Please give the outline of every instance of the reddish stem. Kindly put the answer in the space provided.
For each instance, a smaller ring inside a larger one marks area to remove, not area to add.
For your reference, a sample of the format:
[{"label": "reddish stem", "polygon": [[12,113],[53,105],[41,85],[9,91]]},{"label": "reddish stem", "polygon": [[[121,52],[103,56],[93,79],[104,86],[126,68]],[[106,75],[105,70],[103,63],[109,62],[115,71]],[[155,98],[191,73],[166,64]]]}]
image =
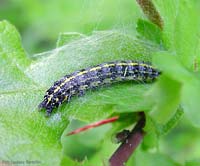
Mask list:
[{"label": "reddish stem", "polygon": [[138,121],[136,125],[130,133],[130,134],[127,138],[114,153],[109,160],[110,164],[110,166],[124,166],[124,165],[128,160],[129,158],[136,148],[141,142],[145,134],[143,130],[142,130],[145,125],[145,116],[144,112],[142,112],[140,113],[141,117],[139,121]]},{"label": "reddish stem", "polygon": [[92,128],[96,127],[109,123],[113,122],[119,119],[119,116],[117,116],[107,119],[96,122],[92,124],[90,124],[81,128],[79,128],[67,134],[67,136],[75,134],[82,132],[86,130],[88,130]]}]

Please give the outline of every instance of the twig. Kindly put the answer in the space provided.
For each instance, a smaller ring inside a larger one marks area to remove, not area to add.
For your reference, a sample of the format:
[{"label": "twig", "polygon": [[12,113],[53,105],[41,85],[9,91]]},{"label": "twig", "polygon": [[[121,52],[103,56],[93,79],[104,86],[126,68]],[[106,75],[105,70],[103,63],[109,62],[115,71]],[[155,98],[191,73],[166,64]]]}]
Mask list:
[{"label": "twig", "polygon": [[146,121],[144,112],[141,112],[140,115],[140,119],[137,123],[136,125],[130,133],[130,134],[127,138],[114,153],[109,160],[110,164],[110,166],[124,166],[124,165],[128,160],[131,155],[142,140],[145,134],[143,130],[142,130],[145,125],[145,121]]},{"label": "twig", "polygon": [[159,13],[153,3],[152,0],[136,0],[137,2],[140,6],[143,11],[143,12],[148,18],[148,19],[158,26],[162,29],[163,29],[163,21]]}]

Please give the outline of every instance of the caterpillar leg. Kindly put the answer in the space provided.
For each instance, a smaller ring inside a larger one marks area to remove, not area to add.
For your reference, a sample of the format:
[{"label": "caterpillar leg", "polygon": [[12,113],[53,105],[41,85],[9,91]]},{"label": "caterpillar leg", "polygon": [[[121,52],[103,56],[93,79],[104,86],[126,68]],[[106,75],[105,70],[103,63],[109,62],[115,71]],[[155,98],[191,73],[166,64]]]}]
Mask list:
[{"label": "caterpillar leg", "polygon": [[43,100],[38,106],[38,111],[40,111],[45,108],[44,106],[45,104]]},{"label": "caterpillar leg", "polygon": [[52,113],[52,109],[47,109],[46,112],[46,117],[49,117],[51,114]]},{"label": "caterpillar leg", "polygon": [[78,95],[78,97],[81,97],[85,95],[85,91],[83,90],[79,90]]}]

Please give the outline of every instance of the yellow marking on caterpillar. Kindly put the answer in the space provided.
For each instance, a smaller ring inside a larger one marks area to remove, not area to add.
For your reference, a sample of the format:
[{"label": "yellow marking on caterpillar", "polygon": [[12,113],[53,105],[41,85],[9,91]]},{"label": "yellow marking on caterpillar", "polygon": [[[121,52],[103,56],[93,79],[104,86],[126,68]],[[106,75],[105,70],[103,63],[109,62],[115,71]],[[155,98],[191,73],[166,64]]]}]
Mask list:
[{"label": "yellow marking on caterpillar", "polygon": [[79,73],[75,76],[79,76],[84,74],[88,72],[87,70],[84,71]]},{"label": "yellow marking on caterpillar", "polygon": [[62,83],[65,83],[69,81],[74,78],[75,78],[75,76],[71,76],[71,77],[64,79],[66,80]]},{"label": "yellow marking on caterpillar", "polygon": [[76,77],[75,76],[71,76],[71,77],[65,79],[54,91],[55,94],[58,90],[60,90],[63,85],[65,85],[65,83],[66,83],[72,79]]},{"label": "yellow marking on caterpillar", "polygon": [[88,71],[92,71],[97,70],[102,68],[100,67],[96,67],[94,68],[89,69],[91,70],[82,71],[84,72],[79,72],[77,75],[73,76],[70,77],[65,79],[63,83],[61,83],[59,87],[57,87],[54,91],[54,93],[58,91],[60,88],[61,87],[66,83],[72,79],[78,77],[76,76],[80,76],[84,74],[90,72]]},{"label": "yellow marking on caterpillar", "polygon": [[67,94],[63,100],[63,102],[67,100],[68,98]]},{"label": "yellow marking on caterpillar", "polygon": [[53,97],[52,93],[48,98],[47,101],[48,99],[47,104],[47,106],[49,102],[50,102]]},{"label": "yellow marking on caterpillar", "polygon": [[152,66],[147,64],[142,63],[138,63],[134,62],[135,63],[132,62],[130,63],[116,63],[116,65],[123,66],[128,66],[128,65],[132,66],[141,65],[139,66],[149,67],[153,69],[156,69]]},{"label": "yellow marking on caterpillar", "polygon": [[61,89],[60,87],[62,86],[58,86],[54,91],[55,94],[57,91]]},{"label": "yellow marking on caterpillar", "polygon": [[[132,62],[130,63],[116,63],[110,64],[106,64],[102,67],[109,67],[117,65],[120,66],[129,66],[127,65],[133,66],[140,65],[141,66],[154,68],[152,66],[147,64],[134,62],[135,63]],[[95,68],[93,69],[93,68],[89,70],[97,70]],[[97,68],[100,69],[100,68],[101,67]]]},{"label": "yellow marking on caterpillar", "polygon": [[58,90],[60,90],[63,85],[65,85],[65,83],[69,82],[71,79],[76,78],[76,77],[84,74],[88,72],[89,71],[84,71],[77,74],[78,75],[72,76],[70,77],[65,79],[60,85],[61,86],[58,86],[54,91],[55,94]]},{"label": "yellow marking on caterpillar", "polygon": [[[78,74],[65,79],[64,82],[61,83],[60,86],[59,86],[54,90],[54,94],[55,93],[60,90],[63,85],[66,85],[64,84],[70,81],[70,80],[77,77],[78,76],[80,76],[89,72],[92,71],[98,70],[104,67],[109,67],[117,65],[120,66],[127,66],[131,65],[129,66],[134,66],[138,65],[146,67],[152,67],[150,68],[154,69],[152,66],[144,63],[131,62],[129,63],[118,63],[106,64],[101,67],[101,66],[94,67],[88,70],[82,71],[84,72],[79,72]],[[126,67],[125,71],[124,76],[126,75],[127,71],[128,68]]]},{"label": "yellow marking on caterpillar", "polygon": [[131,65],[131,66],[140,65],[137,63],[117,63],[116,65],[122,66],[126,66]]},{"label": "yellow marking on caterpillar", "polygon": [[94,71],[102,68],[99,66],[97,67],[92,68],[88,71]]},{"label": "yellow marking on caterpillar", "polygon": [[115,63],[111,64],[106,64],[102,66],[104,67],[108,67],[115,66]]}]

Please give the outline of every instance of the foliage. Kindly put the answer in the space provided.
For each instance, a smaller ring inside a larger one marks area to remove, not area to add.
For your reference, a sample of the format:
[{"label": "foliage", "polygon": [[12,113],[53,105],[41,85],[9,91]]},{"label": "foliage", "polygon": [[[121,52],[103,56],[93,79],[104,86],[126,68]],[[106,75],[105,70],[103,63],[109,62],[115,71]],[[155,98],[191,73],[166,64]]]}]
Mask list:
[{"label": "foliage", "polygon": [[[28,57],[22,46],[20,36],[15,27],[7,21],[0,21],[0,54],[1,58],[0,65],[0,130],[1,134],[0,141],[0,159],[7,161],[11,159],[14,161],[39,160],[44,165],[89,165],[107,163],[108,159],[115,149],[117,145],[112,143],[110,139],[119,126],[130,125],[122,122],[112,126],[104,126],[70,138],[64,136],[67,132],[81,125],[99,120],[104,119],[115,114],[129,114],[134,116],[134,113],[141,110],[146,112],[147,118],[147,123],[145,127],[147,134],[141,146],[126,165],[141,165],[143,162],[158,165],[163,162],[166,165],[180,165],[173,156],[167,157],[159,152],[152,154],[147,151],[158,147],[158,138],[170,131],[178,122],[183,114],[189,122],[188,124],[200,128],[198,109],[200,107],[198,102],[200,89],[199,64],[200,58],[198,54],[199,50],[200,21],[198,18],[198,8],[200,4],[196,0],[159,1],[155,0],[155,5],[163,19],[164,23],[164,29],[162,30],[152,23],[146,20],[139,19],[137,25],[137,30],[134,34],[125,32],[118,30],[97,31],[88,36],[77,33],[64,33],[60,34],[57,44],[57,48],[50,51],[37,54]],[[45,118],[43,113],[37,113],[37,104],[40,102],[45,91],[53,82],[67,73],[104,62],[115,60],[123,60],[125,59],[133,59],[145,61],[152,61],[154,65],[162,71],[162,76],[153,84],[139,84],[131,83],[117,84],[113,86],[100,89],[96,91],[89,91],[83,98],[76,98],[69,104],[64,104],[49,118]],[[193,165],[199,161],[194,158],[187,159],[186,165]],[[82,163],[73,160],[69,157],[81,159]],[[130,116],[130,120],[135,118]],[[84,158],[86,154],[88,158]]]},{"label": "foliage", "polygon": [[42,52],[48,49],[53,49],[55,46],[55,41],[57,37],[60,32],[77,32],[87,34],[91,34],[92,31],[96,30],[121,29],[128,31],[133,31],[135,26],[133,19],[139,16],[139,8],[136,6],[134,1],[128,0],[119,1],[111,0],[107,1],[101,0],[80,0],[76,1],[70,0],[58,0],[60,1],[52,0],[43,0],[45,1],[37,0],[0,0],[0,20],[4,19],[8,20],[17,27],[20,32],[23,36],[22,41],[23,45],[26,49],[27,52],[31,55],[34,53]]}]

